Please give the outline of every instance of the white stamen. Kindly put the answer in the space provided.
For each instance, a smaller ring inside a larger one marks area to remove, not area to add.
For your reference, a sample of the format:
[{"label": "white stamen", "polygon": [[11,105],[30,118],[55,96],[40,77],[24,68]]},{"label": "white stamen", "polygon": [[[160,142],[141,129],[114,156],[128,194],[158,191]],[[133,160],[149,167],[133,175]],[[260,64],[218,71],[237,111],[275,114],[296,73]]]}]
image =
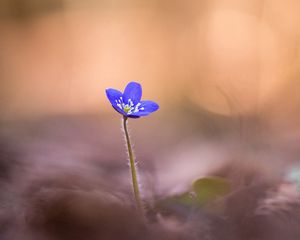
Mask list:
[{"label": "white stamen", "polygon": [[[144,107],[140,107],[141,105],[141,103],[137,103],[135,106],[134,104],[132,100],[133,99],[128,99],[128,101],[126,105],[123,101],[123,99],[121,96],[119,99],[115,100],[117,107],[124,111],[129,115],[133,113],[138,113],[139,111],[143,111],[144,109]],[[126,108],[126,111],[125,110]]]},{"label": "white stamen", "polygon": [[117,104],[118,107],[122,110],[123,110],[122,106],[120,105],[122,104]]},{"label": "white stamen", "polygon": [[130,99],[128,99],[128,103],[130,107],[134,106],[133,101]]},{"label": "white stamen", "polygon": [[134,107],[133,112],[135,113],[139,112],[139,105],[140,107],[141,103],[139,103]]}]

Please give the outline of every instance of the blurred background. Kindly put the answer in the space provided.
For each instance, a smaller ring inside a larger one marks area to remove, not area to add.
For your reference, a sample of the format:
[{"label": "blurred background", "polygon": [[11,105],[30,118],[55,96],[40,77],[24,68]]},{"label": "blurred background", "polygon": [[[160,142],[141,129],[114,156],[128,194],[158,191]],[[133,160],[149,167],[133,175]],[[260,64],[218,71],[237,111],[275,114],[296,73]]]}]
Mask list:
[{"label": "blurred background", "polygon": [[[177,162],[180,170],[187,165],[185,161],[173,160],[179,154],[196,156],[194,161],[203,166],[204,161],[200,161],[198,154],[204,154],[206,159],[215,155],[215,142],[234,155],[242,154],[244,158],[261,152],[269,154],[274,151],[293,152],[298,151],[300,98],[298,93],[300,70],[299,43],[300,35],[300,3],[294,0],[282,1],[261,0],[249,1],[228,0],[208,1],[169,1],[103,0],[99,1],[61,0],[0,0],[0,77],[1,81],[0,98],[1,135],[6,143],[10,138],[16,147],[16,141],[26,145],[22,151],[37,151],[34,141],[49,147],[50,139],[61,148],[50,151],[60,156],[60,151],[77,151],[75,155],[96,153],[98,159],[104,154],[111,164],[113,158],[124,158],[119,116],[112,109],[104,93],[107,87],[123,89],[128,82],[133,80],[142,83],[144,98],[157,101],[162,109],[150,117],[131,122],[138,152],[151,164],[157,159],[167,158],[166,170],[171,168],[170,162]],[[188,169],[180,171],[183,175],[191,175]],[[50,149],[37,150],[48,153]],[[295,158],[285,157],[286,162]],[[109,145],[111,152],[105,151]],[[86,139],[92,138],[93,144]],[[33,150],[28,145],[34,145]]]},{"label": "blurred background", "polygon": [[[287,146],[291,147],[297,142],[299,130],[298,124],[300,99],[298,95],[300,68],[299,46],[300,23],[299,19],[300,3],[294,0],[281,1],[261,0],[248,1],[230,0],[207,1],[179,0],[166,1],[106,0],[97,1],[63,0],[0,0],[0,77],[1,81],[0,98],[0,118],[3,126],[2,131],[11,136],[7,126],[22,122],[27,130],[34,120],[42,124],[50,121],[54,118],[79,118],[84,116],[94,123],[77,123],[82,128],[93,125],[105,128],[105,143],[110,137],[120,139],[118,117],[109,104],[104,93],[105,89],[109,87],[123,89],[128,82],[133,80],[141,83],[144,90],[144,98],[157,101],[162,108],[149,118],[134,122],[135,134],[145,149],[152,153],[156,149],[164,149],[170,144],[192,138],[208,140],[214,138],[227,142],[233,138],[239,143],[249,144],[250,139],[254,139],[258,148],[269,143],[288,141]],[[52,127],[51,131],[68,131],[64,126],[59,127],[49,123]],[[70,132],[76,135],[76,128]],[[163,139],[162,143],[157,143],[158,139]],[[70,127],[66,119],[65,124]],[[115,144],[116,149],[121,147]]]},{"label": "blurred background", "polygon": [[[299,111],[300,99],[298,94],[300,69],[299,46],[300,22],[299,17],[300,3],[294,0],[280,1],[267,0],[243,1],[234,0],[202,1],[169,1],[103,0],[99,1],[61,0],[0,0],[0,77],[1,81],[0,98],[0,117],[2,125],[1,131],[4,139],[16,137],[11,141],[19,141],[23,144],[32,142],[19,136],[36,137],[36,142],[47,141],[51,134],[54,142],[61,138],[65,145],[75,140],[87,143],[82,136],[98,139],[94,145],[104,149],[108,146],[115,150],[107,154],[98,150],[98,154],[113,155],[117,149],[123,150],[119,132],[119,116],[113,111],[104,93],[106,87],[123,89],[128,82],[133,80],[142,83],[144,98],[159,102],[161,109],[150,117],[132,122],[134,136],[137,140],[137,147],[145,159],[154,158],[155,153],[169,153],[175,150],[183,153],[196,142],[194,149],[198,149],[212,139],[223,145],[233,141],[234,152],[239,152],[240,145],[247,146],[241,148],[242,155],[246,157],[245,151],[252,153],[263,149],[270,153],[270,149],[288,148],[288,151],[297,151]],[[67,149],[78,149],[73,145]],[[204,143],[198,145],[198,139]]]},{"label": "blurred background", "polygon": [[57,188],[74,183],[63,178],[71,175],[75,179],[86,179],[87,185],[77,185],[82,189],[98,188],[100,183],[117,192],[121,189],[131,189],[126,162],[126,157],[119,115],[113,110],[105,96],[105,88],[123,89],[130,80],[140,82],[143,87],[143,98],[159,102],[160,110],[148,117],[129,121],[144,188],[143,194],[150,199],[152,195],[179,192],[188,187],[195,178],[208,174],[223,165],[233,161],[250,169],[256,168],[263,172],[265,178],[283,176],[293,166],[298,164],[300,132],[299,121],[300,94],[300,2],[295,0],[163,0],[5,0],[0,0],[0,185],[6,192],[0,199],[19,201],[14,190],[26,192],[31,185],[48,186],[41,179],[53,179]]},{"label": "blurred background", "polygon": [[213,113],[226,116],[236,114],[264,114],[271,122],[297,121],[298,98],[296,93],[298,84],[299,64],[299,16],[300,4],[296,1],[242,1],[232,0],[210,1],[135,1],[103,0],[99,1],[61,0],[1,0],[0,17],[1,75],[1,119],[11,119],[56,114],[111,113],[103,92],[106,87],[123,88],[127,82],[133,80],[141,82],[144,87],[145,96],[155,98],[161,103],[164,112],[173,107],[179,112],[187,105]]}]

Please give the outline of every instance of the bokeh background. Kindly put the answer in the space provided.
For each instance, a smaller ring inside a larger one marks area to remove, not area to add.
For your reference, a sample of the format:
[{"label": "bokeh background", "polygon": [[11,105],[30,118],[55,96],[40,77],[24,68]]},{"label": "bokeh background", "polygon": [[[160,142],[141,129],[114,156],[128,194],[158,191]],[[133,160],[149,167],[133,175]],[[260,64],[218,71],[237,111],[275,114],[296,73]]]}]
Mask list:
[{"label": "bokeh background", "polygon": [[157,187],[156,191],[177,191],[183,183],[184,187],[196,177],[207,172],[207,166],[214,167],[225,161],[237,159],[248,164],[267,164],[267,173],[285,171],[282,167],[298,161],[299,149],[299,116],[300,98],[298,93],[300,85],[300,2],[295,0],[243,0],[184,0],[147,1],[143,0],[84,0],[0,0],[0,115],[2,148],[16,153],[25,162],[32,162],[38,166],[74,166],[77,170],[79,162],[96,162],[107,170],[100,174],[121,178],[127,176],[122,134],[120,130],[120,117],[111,107],[105,95],[105,88],[112,87],[122,90],[129,81],[138,81],[143,85],[143,97],[160,103],[160,110],[146,118],[130,121],[137,157],[146,182]]},{"label": "bokeh background", "polygon": [[224,115],[241,114],[263,114],[277,122],[297,119],[296,110],[298,106],[297,92],[299,68],[299,2],[291,0],[285,1],[238,1],[232,0],[210,1],[117,1],[87,1],[47,0],[39,1],[1,0],[1,118],[8,119],[65,113],[106,113],[110,111],[103,92],[106,87],[123,88],[128,81],[133,80],[141,82],[144,87],[146,97],[156,98],[164,109],[176,108],[177,113],[184,110],[177,105],[194,105],[211,113]]},{"label": "bokeh background", "polygon": [[[300,1],[294,0],[64,0],[0,0],[0,234],[2,240],[115,239],[201,239],[244,240],[248,239],[297,240],[299,235],[300,203],[299,190],[296,186],[300,181],[299,167],[300,115]],[[139,169],[143,197],[152,210],[157,222],[153,236],[147,234],[133,210],[133,199],[125,146],[121,128],[121,116],[113,110],[105,95],[105,88],[123,89],[130,80],[140,82],[143,87],[143,98],[159,102],[160,110],[142,119],[130,119],[129,123]],[[200,177],[213,175],[226,178],[233,188],[224,205],[227,210],[209,215],[176,207],[171,210],[171,217],[162,218],[162,209],[155,210],[157,200],[189,190],[193,181]],[[277,212],[288,214],[287,218],[278,217]],[[219,235],[211,238],[204,236]]]}]

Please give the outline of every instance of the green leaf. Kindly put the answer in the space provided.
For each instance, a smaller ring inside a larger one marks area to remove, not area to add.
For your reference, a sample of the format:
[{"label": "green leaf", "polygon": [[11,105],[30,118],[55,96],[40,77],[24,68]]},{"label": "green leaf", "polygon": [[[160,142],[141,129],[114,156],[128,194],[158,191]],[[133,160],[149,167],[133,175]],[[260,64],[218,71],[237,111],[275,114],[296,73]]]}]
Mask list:
[{"label": "green leaf", "polygon": [[193,184],[193,189],[195,193],[196,197],[196,200],[199,205],[205,205],[209,203],[211,203],[220,198],[225,196],[226,195],[230,192],[230,185],[228,181],[224,179],[216,177],[208,177],[204,178],[201,178],[196,180]]},{"label": "green leaf", "polygon": [[188,192],[184,192],[184,193],[172,196],[170,196],[159,201],[158,200],[157,206],[158,204],[159,208],[165,208],[181,207],[191,207],[194,203],[194,201],[190,193]]},{"label": "green leaf", "polygon": [[181,218],[188,218],[192,212],[197,211],[201,206],[197,203],[193,192],[183,192],[183,193],[176,195],[170,196],[161,200],[157,201],[155,207],[157,211],[158,211],[164,216],[172,215]]},{"label": "green leaf", "polygon": [[169,196],[160,200],[156,201],[156,209],[164,215],[172,214],[180,217],[189,216],[191,211],[197,211],[201,209],[205,209],[211,213],[217,213],[223,211],[223,203],[215,201],[227,195],[230,191],[230,185],[228,181],[224,179],[216,177],[204,177],[206,178],[197,179],[193,184],[190,190],[177,195]]}]

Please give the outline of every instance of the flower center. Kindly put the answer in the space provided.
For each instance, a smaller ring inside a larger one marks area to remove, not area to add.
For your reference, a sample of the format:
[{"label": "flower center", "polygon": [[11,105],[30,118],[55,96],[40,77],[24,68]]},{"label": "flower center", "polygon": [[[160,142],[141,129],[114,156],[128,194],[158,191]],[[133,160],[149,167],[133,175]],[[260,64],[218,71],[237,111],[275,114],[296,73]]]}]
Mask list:
[{"label": "flower center", "polygon": [[140,110],[144,110],[144,108],[139,106],[141,106],[141,103],[137,103],[135,106],[131,99],[128,99],[128,103],[126,105],[123,101],[123,99],[121,96],[120,99],[116,100],[115,100],[118,107],[122,110],[127,114],[130,114],[139,112]]},{"label": "flower center", "polygon": [[123,108],[124,112],[128,113],[131,109],[132,111],[132,109],[129,105],[125,105]]}]

